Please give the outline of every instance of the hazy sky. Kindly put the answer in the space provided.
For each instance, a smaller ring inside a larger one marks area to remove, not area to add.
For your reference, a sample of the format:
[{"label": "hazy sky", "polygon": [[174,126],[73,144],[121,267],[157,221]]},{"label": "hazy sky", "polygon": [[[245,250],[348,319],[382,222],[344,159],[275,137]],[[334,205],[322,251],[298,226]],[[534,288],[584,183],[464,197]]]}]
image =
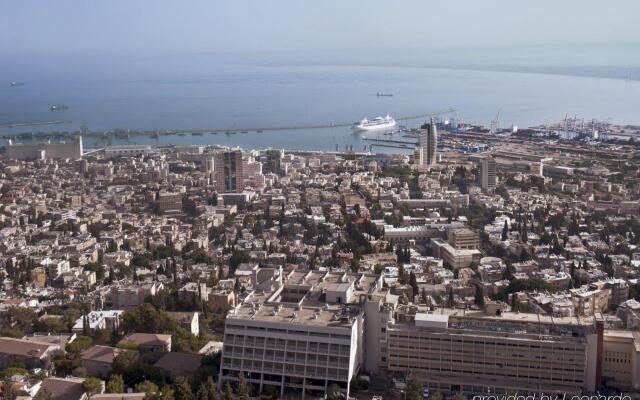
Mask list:
[{"label": "hazy sky", "polygon": [[247,52],[283,50],[335,50],[372,47],[395,48],[466,46],[507,46],[527,44],[640,42],[640,0],[438,0],[177,0],[0,0],[0,54],[94,53],[111,52],[135,53],[216,52]]}]

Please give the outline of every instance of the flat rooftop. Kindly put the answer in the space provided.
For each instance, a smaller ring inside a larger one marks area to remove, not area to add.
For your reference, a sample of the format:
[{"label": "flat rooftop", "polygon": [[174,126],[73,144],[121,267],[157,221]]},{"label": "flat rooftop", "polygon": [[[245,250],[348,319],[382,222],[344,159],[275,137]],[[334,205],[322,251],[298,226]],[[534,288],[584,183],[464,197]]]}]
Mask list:
[{"label": "flat rooftop", "polygon": [[243,319],[283,324],[294,325],[335,327],[340,327],[351,328],[354,320],[345,321],[341,320],[342,311],[343,307],[338,306],[328,307],[295,307],[279,304],[257,304],[253,307],[251,303],[246,303],[229,312],[227,316],[227,321],[237,319]]}]

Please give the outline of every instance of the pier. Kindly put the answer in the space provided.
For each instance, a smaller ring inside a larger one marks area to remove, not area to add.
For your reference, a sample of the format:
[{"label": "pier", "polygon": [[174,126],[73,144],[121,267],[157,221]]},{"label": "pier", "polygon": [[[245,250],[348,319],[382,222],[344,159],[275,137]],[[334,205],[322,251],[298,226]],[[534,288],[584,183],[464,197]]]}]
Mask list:
[{"label": "pier", "polygon": [[[260,127],[242,127],[178,129],[132,131],[121,129],[116,129],[108,131],[96,132],[92,132],[95,136],[123,138],[125,139],[131,136],[150,136],[155,137],[171,135],[179,135],[183,136],[188,134],[195,135],[224,133],[229,134],[243,134],[251,132],[257,133],[279,131],[319,129],[352,127],[353,122],[338,122],[332,123],[282,126]],[[431,113],[402,116],[395,118],[398,121],[415,120],[413,119],[427,118],[449,113],[456,112],[455,108]],[[0,128],[9,128],[21,126],[49,125],[66,123],[69,121],[53,121],[49,122],[19,123],[14,124],[0,125]],[[42,137],[54,136],[53,133],[41,133],[33,136]],[[73,134],[68,132],[62,133],[58,132],[56,136],[69,136]],[[4,138],[10,138],[17,137],[19,134],[13,135],[4,135]]]}]

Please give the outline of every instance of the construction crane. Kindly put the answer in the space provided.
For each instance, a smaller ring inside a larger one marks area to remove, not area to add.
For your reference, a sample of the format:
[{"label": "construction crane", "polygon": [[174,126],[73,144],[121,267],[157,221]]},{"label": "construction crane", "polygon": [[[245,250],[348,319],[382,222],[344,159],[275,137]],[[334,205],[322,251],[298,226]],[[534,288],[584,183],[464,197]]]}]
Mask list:
[{"label": "construction crane", "polygon": [[497,113],[495,117],[496,118],[491,121],[491,133],[497,133],[499,130],[499,118],[501,110],[502,109],[498,109]]}]

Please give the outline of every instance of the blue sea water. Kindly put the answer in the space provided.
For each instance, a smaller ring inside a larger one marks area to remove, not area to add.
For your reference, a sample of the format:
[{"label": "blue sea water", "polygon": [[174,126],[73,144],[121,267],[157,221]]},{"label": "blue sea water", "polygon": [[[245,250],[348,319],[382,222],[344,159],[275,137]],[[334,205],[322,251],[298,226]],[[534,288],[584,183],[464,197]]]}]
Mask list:
[{"label": "blue sea water", "polygon": [[[120,128],[140,130],[239,128],[327,124],[350,122],[363,118],[389,114],[396,117],[428,113],[452,108],[458,111],[447,116],[488,126],[500,108],[500,126],[517,125],[523,127],[563,119],[567,114],[587,118],[611,119],[614,123],[640,124],[640,81],[523,73],[405,67],[336,66],[328,65],[255,65],[198,64],[184,70],[155,68],[152,74],[138,68],[126,74],[109,74],[99,70],[67,75],[62,72],[21,76],[4,76],[6,84],[0,87],[0,124],[57,120],[70,121],[61,125],[3,128],[0,133],[77,130],[83,123],[93,132]],[[217,144],[256,148],[274,147],[292,149],[331,150],[353,144],[353,150],[362,150],[365,144],[360,134],[355,134],[347,127],[336,128],[311,129],[194,136],[162,136],[158,138],[131,136],[127,143],[174,144]],[[69,105],[68,111],[50,112],[48,106],[61,103]],[[10,87],[11,80],[25,80],[26,86]],[[86,136],[87,146],[103,145]],[[377,97],[376,92],[394,93],[394,97]],[[420,125],[422,119],[403,122],[411,126]]]}]

